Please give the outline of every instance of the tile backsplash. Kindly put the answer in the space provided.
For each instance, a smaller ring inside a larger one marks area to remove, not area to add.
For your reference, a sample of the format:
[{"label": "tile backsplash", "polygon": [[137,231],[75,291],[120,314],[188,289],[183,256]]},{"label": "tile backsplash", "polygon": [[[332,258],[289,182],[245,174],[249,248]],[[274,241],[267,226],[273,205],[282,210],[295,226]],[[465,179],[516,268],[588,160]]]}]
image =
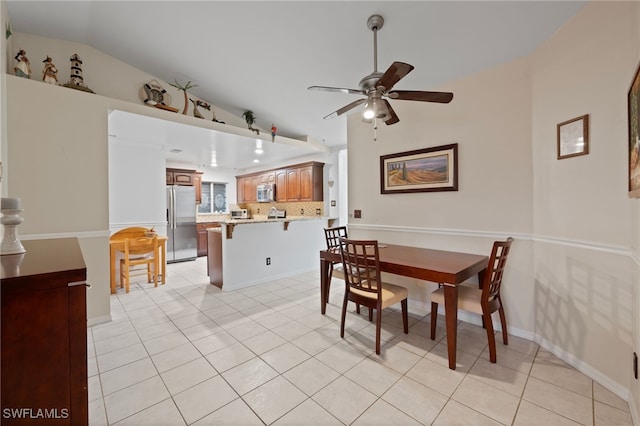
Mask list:
[{"label": "tile backsplash", "polygon": [[[250,213],[251,217],[262,216],[267,216],[271,207],[275,207],[279,210],[285,210],[287,213],[287,217],[306,216],[324,216],[324,202],[320,201],[314,202],[285,202],[279,203],[275,202],[271,203],[244,203],[229,206],[231,210],[238,208],[246,208]],[[197,214],[197,222],[213,222],[226,220],[230,217],[228,214]]]},{"label": "tile backsplash", "polygon": [[279,203],[275,202],[271,203],[243,203],[239,204],[239,208],[246,208],[252,216],[264,215],[264,216],[268,215],[270,207],[274,207],[280,210],[284,210],[287,212],[287,216],[324,216],[324,202],[320,201],[315,202],[285,202]]}]

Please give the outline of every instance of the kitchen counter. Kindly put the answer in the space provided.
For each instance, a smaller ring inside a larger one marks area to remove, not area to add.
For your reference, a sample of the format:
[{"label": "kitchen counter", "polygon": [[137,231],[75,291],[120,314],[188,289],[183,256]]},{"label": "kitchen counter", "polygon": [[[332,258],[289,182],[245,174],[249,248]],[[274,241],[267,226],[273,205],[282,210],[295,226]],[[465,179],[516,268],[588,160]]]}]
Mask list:
[{"label": "kitchen counter", "polygon": [[207,230],[208,242],[208,272],[211,284],[221,288],[226,291],[268,282],[305,272],[318,270],[317,253],[326,246],[323,229],[328,225],[328,218],[321,216],[307,216],[272,219],[259,216],[253,219],[228,220],[222,223],[220,228]]},{"label": "kitchen counter", "polygon": [[228,218],[224,220],[219,220],[218,223],[229,224],[245,224],[254,223],[277,222],[286,222],[306,220],[328,220],[328,217],[320,216],[290,216],[283,218],[279,218],[271,219],[266,216],[261,216],[259,215],[249,219],[232,219]]},{"label": "kitchen counter", "polygon": [[257,216],[250,219],[229,219],[218,222],[222,225],[225,225],[226,231],[226,238],[229,239],[233,238],[233,233],[235,226],[239,225],[252,224],[279,223],[283,223],[283,230],[286,231],[289,229],[289,224],[295,222],[303,222],[323,220],[329,228],[331,219],[323,216],[292,216],[284,218],[278,218],[270,219],[266,216]]}]

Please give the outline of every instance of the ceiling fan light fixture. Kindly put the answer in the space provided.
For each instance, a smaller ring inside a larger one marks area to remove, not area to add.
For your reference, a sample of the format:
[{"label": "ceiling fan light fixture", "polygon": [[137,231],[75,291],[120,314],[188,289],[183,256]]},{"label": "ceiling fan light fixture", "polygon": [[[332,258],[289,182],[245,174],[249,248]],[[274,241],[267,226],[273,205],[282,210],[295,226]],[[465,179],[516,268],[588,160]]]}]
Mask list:
[{"label": "ceiling fan light fixture", "polygon": [[363,113],[363,118],[367,120],[370,120],[374,118],[376,114],[375,113],[374,107],[368,103],[367,104]]},{"label": "ceiling fan light fixture", "polygon": [[379,106],[379,102],[377,102],[377,97],[373,96],[366,102],[365,107],[363,114],[363,118],[366,120],[370,120],[374,118],[378,114]]}]

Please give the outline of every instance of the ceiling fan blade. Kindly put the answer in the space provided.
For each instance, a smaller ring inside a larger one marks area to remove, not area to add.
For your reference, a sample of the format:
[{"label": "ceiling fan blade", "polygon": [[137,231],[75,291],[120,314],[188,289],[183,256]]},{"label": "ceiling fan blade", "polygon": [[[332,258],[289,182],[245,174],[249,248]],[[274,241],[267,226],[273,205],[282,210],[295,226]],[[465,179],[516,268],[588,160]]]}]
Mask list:
[{"label": "ceiling fan blade", "polygon": [[385,121],[386,124],[389,125],[395,124],[399,122],[400,121],[398,117],[388,101],[385,99],[383,100],[386,105],[390,118]]},{"label": "ceiling fan blade", "polygon": [[410,91],[399,90],[395,91],[391,91],[385,95],[392,99],[405,100],[419,101],[426,102],[449,103],[453,98],[453,93],[449,92],[440,92],[418,91]]},{"label": "ceiling fan blade", "polygon": [[322,91],[331,92],[336,92],[350,94],[359,94],[363,95],[366,94],[364,91],[356,89],[340,88],[336,87],[318,86],[311,86],[307,88],[310,90]]},{"label": "ceiling fan blade", "polygon": [[377,88],[381,86],[384,88],[384,91],[388,91],[400,80],[415,68],[411,65],[406,63],[400,62],[394,62],[385,72],[375,85]]},{"label": "ceiling fan blade", "polygon": [[328,119],[337,117],[362,104],[366,102],[368,100],[365,98],[361,99],[359,99],[350,103],[339,109],[331,113],[324,117],[324,119]]}]

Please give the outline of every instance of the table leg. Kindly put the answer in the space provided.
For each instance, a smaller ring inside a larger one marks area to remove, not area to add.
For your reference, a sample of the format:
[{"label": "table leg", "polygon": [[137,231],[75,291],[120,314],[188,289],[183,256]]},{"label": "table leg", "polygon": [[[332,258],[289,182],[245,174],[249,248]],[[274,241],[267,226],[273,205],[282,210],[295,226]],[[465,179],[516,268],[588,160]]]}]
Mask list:
[{"label": "table leg", "polygon": [[327,289],[329,270],[330,262],[322,258],[320,260],[320,282],[321,286],[320,290],[321,300],[321,312],[323,315],[326,313],[327,293]]},{"label": "table leg", "polygon": [[116,268],[115,262],[116,264],[116,251],[115,247],[110,247],[110,288],[111,294],[115,294],[116,292],[116,284],[115,280]]},{"label": "table leg", "polygon": [[454,285],[449,285],[445,284],[444,287],[445,309],[446,328],[448,352],[449,368],[455,371],[456,367],[457,332],[458,297],[458,287]]},{"label": "table leg", "polygon": [[162,243],[161,248],[161,262],[162,268],[161,266],[162,272],[162,281],[161,279],[162,284],[165,284],[166,282],[166,241]]}]

